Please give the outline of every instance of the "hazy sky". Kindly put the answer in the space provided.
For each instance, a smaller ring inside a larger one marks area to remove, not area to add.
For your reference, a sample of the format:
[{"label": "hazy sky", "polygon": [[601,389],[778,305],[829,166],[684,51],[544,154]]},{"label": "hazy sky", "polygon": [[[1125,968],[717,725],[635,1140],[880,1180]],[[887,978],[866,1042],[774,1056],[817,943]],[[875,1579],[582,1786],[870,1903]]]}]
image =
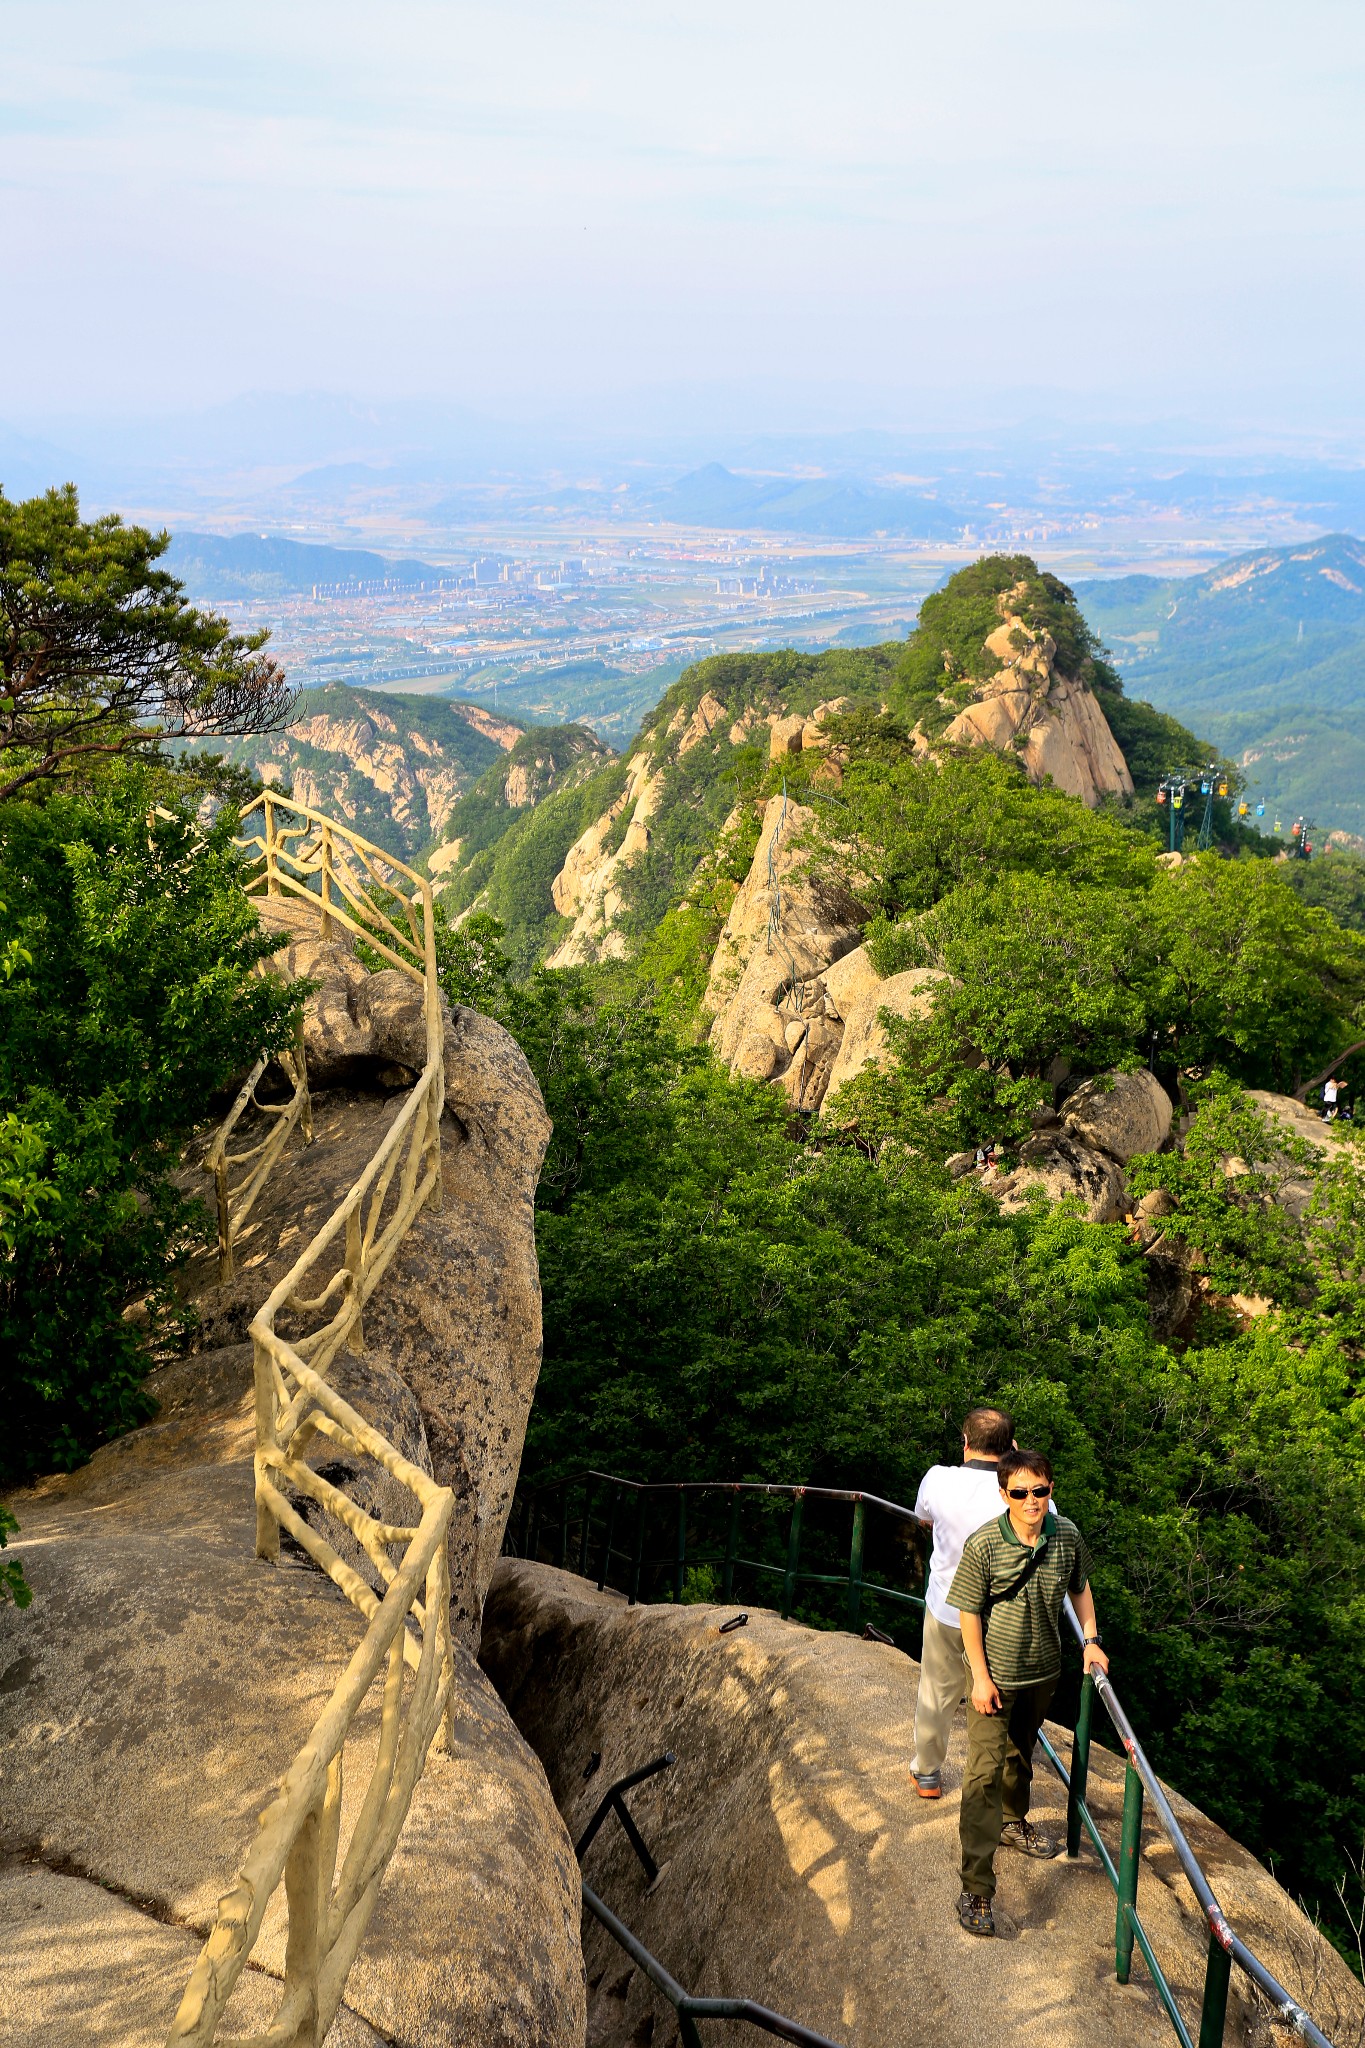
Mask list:
[{"label": "hazy sky", "polygon": [[1003,391],[1057,392],[1062,403],[1321,422],[1365,415],[1359,388],[1365,306],[1365,10],[1358,0],[818,0],[574,0],[572,5],[256,0],[0,0],[0,218],[4,218],[0,417],[214,402],[248,390],[439,396],[506,413],[671,406],[749,393],[765,421],[910,423],[945,405],[958,419]]}]

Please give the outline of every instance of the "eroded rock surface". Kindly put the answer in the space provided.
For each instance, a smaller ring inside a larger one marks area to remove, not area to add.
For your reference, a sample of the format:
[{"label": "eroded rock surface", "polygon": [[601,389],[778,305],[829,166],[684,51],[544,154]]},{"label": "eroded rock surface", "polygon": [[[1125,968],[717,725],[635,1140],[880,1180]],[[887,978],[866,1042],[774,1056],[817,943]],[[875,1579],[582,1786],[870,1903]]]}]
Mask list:
[{"label": "eroded rock surface", "polygon": [[1126,1212],[1126,1191],[1121,1169],[1107,1153],[1081,1143],[1066,1129],[1041,1130],[1022,1144],[1017,1168],[998,1168],[983,1175],[981,1185],[1008,1212],[1026,1207],[1031,1189],[1040,1188],[1050,1202],[1077,1196],[1084,1216],[1095,1222],[1118,1222]]},{"label": "eroded rock surface", "polygon": [[713,956],[703,1008],[713,1017],[710,1036],[717,1053],[740,1075],[781,1084],[796,1108],[815,1109],[823,1099],[843,1035],[843,1021],[827,994],[826,971],[859,945],[861,916],[849,895],[821,888],[798,873],[808,855],[797,842],[814,821],[814,812],[779,795],[766,803],[759,841],[747,876],[736,895]]},{"label": "eroded rock surface", "polygon": [[[366,1358],[394,1374],[416,1397],[435,1478],[455,1488],[460,1504],[450,1534],[452,1591],[457,1624],[474,1644],[482,1595],[502,1540],[541,1358],[540,1294],[534,1235],[534,1192],[550,1128],[537,1085],[520,1049],[501,1025],[458,1005],[444,1014],[445,1115],[442,1126],[443,1202],[417,1218],[365,1315]],[[213,1261],[202,1260],[191,1274],[208,1348],[244,1340],[251,1317],[371,1159],[426,1060],[423,990],[398,969],[366,976],[346,946],[295,935],[277,957],[284,969],[317,981],[303,1024],[318,1141],[310,1148],[292,1142],[255,1207],[240,1241],[238,1279],[220,1290]],[[205,1192],[192,1150],[188,1185]]]},{"label": "eroded rock surface", "polygon": [[[166,1986],[188,1978],[201,1943],[191,1929],[168,1925],[92,1880],[47,1869],[42,1863],[17,1858],[0,1866],[0,2040],[15,2048],[164,2048],[168,2028]],[[223,2020],[224,2036],[265,2033],[272,2020],[279,1993],[278,1983],[263,1972],[246,1971],[228,2003]],[[328,2048],[383,2048],[384,2037],[343,2004],[327,2037]]]},{"label": "eroded rock surface", "polygon": [[[564,967],[624,957],[627,945],[618,924],[626,903],[622,891],[623,875],[650,846],[650,823],[662,795],[662,777],[646,751],[633,757],[624,790],[601,817],[593,822],[572,846],[550,890],[556,911],[575,920],[572,929],[549,957],[548,966]],[[617,832],[618,821],[625,818],[624,832]],[[698,741],[710,730],[709,726],[695,735]]]},{"label": "eroded rock surface", "polygon": [[[679,1762],[628,1797],[662,1873],[652,1891],[614,1820],[586,1854],[584,1878],[690,1992],[750,1996],[852,2048],[959,2048],[1018,2035],[1014,2014],[1055,2048],[1158,2043],[1168,2029],[1145,1971],[1123,1989],[1113,1979],[1114,1893],[1088,1845],[1078,1862],[1037,1863],[1001,1850],[996,1908],[1004,1939],[976,1941],[957,1925],[957,1809],[965,1742],[960,1720],[949,1755],[943,1801],[919,1801],[909,1775],[917,1666],[889,1646],[797,1627],[750,1607],[748,1626],[722,1637],[717,1627],[734,1609],[635,1607],[550,1567],[503,1561],[486,1605],[482,1661],[545,1767],[571,1833],[578,1832],[611,1781],[671,1748]],[[1318,1955],[1330,1993],[1359,2014],[1360,1988],[1266,1871],[1215,1825],[1177,1796],[1173,1803],[1238,1930],[1295,1984],[1296,1956]],[[1144,1921],[1185,2011],[1199,2009],[1208,1931],[1163,1836],[1145,1828],[1141,1896]],[[589,2039],[605,2048],[674,2036],[667,2009],[617,1945],[589,1920],[585,1940],[590,1988]],[[1123,1793],[1121,1762],[1097,1747],[1091,1754],[1091,1799],[1109,1841],[1117,1841]],[[1040,1761],[1036,1813],[1055,1822],[1065,1812],[1062,1788]],[[1227,2042],[1250,2044],[1250,2016],[1235,1978]]]},{"label": "eroded rock surface", "polygon": [[1170,1135],[1174,1112],[1170,1098],[1150,1071],[1138,1068],[1135,1072],[1106,1074],[1083,1082],[1067,1096],[1062,1112],[1062,1123],[1079,1143],[1103,1152],[1122,1166],[1137,1154],[1159,1151]]},{"label": "eroded rock surface", "polygon": [[1050,779],[1061,790],[1093,806],[1104,795],[1132,795],[1134,787],[1128,767],[1093,692],[1055,668],[1056,645],[1049,634],[1033,630],[1009,607],[1013,593],[1004,593],[997,601],[1003,623],[986,639],[986,649],[1003,664],[948,726],[943,738],[951,744],[988,745],[1001,752],[1016,754],[1034,783]]},{"label": "eroded rock surface", "polygon": [[830,1070],[827,1092],[830,1097],[874,1060],[885,1065],[889,1056],[889,1043],[882,1012],[901,1018],[922,1017],[931,1009],[936,989],[948,976],[940,968],[911,968],[882,980],[870,981],[846,1006],[838,1052]]},{"label": "eroded rock surface", "polygon": [[[222,1289],[207,1258],[189,1276],[201,1308],[203,1349],[152,1376],[157,1418],[102,1450],[85,1468],[20,1495],[18,1548],[36,1599],[26,1614],[0,1607],[0,1848],[61,1872],[82,1872],[202,1938],[271,1798],[364,1633],[362,1617],[286,1537],[278,1567],[255,1559],[251,1317],[366,1167],[407,1100],[406,1083],[426,1059],[421,990],[397,971],[359,980],[348,947],[311,941],[291,909],[288,961],[320,982],[304,1023],[314,1082],[314,1144],[290,1143],[238,1241],[239,1277]],[[540,1360],[540,1302],[531,1204],[549,1124],[535,1083],[516,1044],[490,1020],[458,1008],[444,1020],[446,1111],[442,1121],[442,1204],[418,1217],[365,1310],[363,1355],[334,1360],[332,1384],[413,1462],[456,1492],[450,1544],[456,1659],[454,1752],[431,1757],[347,1988],[354,2048],[372,2036],[421,2048],[580,2048],[584,2028],[577,1869],[543,1776],[474,1662],[484,1594],[503,1533]],[[122,1919],[112,1931],[65,1891],[61,1914],[92,1956],[127,1955],[130,2019],[164,2040],[198,1945],[188,1934],[161,1942]],[[399,1481],[318,1436],[308,1455],[339,1486],[387,1521],[413,1523],[415,1502]],[[378,1698],[372,1695],[347,1749],[346,1816],[354,1816],[376,1751]],[[60,2028],[85,1961],[58,1943],[39,2006]],[[275,1900],[258,1955],[267,1971],[282,1966],[283,1898]],[[328,1534],[373,1584],[376,1571],[329,1521]],[[205,1180],[190,1157],[185,1182],[202,1192]],[[300,1326],[286,1309],[278,1324],[286,1338]]]},{"label": "eroded rock surface", "polygon": [[[5,1788],[2,1847],[60,1871],[78,1871],[175,1923],[155,1936],[126,1914],[95,1914],[90,1901],[61,1894],[66,1930],[34,1971],[34,2006],[61,2022],[81,1996],[109,2028],[123,2004],[116,1968],[128,1967],[129,2033],[105,2038],[164,2040],[201,1940],[270,1800],[364,1632],[362,1618],[324,1576],[285,1551],[278,1567],[255,1559],[250,1360],[245,1348],[185,1362],[152,1382],[167,1401],[156,1422],[106,1448],[71,1478],[49,1481],[21,1496],[18,1550],[36,1597],[26,1614],[0,1608],[0,1770]],[[583,2039],[576,1869],[541,1771],[463,1645],[458,1645],[454,1752],[432,1755],[346,1990],[353,2023],[333,2038],[359,2045],[373,2036],[421,2048],[473,2048],[486,2042],[572,2048]],[[372,1694],[348,1746],[343,1842],[374,1762],[379,1702]],[[370,1374],[371,1420],[399,1436],[413,1421],[398,1385],[386,1409],[382,1374]],[[257,1955],[268,1971],[283,1967],[283,1895],[276,1896]],[[37,1877],[0,1892],[18,1912]],[[259,1977],[242,1991],[254,2014],[262,2002]],[[88,1970],[96,1981],[83,1995],[71,1988]]]}]

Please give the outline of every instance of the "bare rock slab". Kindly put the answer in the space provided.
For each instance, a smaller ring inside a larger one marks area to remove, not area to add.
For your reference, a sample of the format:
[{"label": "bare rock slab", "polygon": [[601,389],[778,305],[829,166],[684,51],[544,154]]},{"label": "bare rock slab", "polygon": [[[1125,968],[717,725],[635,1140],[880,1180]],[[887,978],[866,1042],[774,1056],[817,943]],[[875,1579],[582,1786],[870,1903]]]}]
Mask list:
[{"label": "bare rock slab", "polygon": [[[93,1881],[49,1870],[39,1863],[16,1860],[0,1868],[0,2038],[8,2048],[164,2048],[174,2008],[167,1991],[188,1979],[202,1942],[192,1930],[166,1924]],[[280,1993],[279,1981],[263,1970],[246,1970],[227,2005],[221,2026],[225,2036],[264,2032],[271,2023]],[[328,2035],[328,2048],[384,2048],[385,2037],[343,2005]]]},{"label": "bare rock slab", "polygon": [[[1001,1851],[997,1903],[1004,1939],[976,1941],[957,1926],[957,1805],[966,1743],[960,1723],[950,1750],[942,1801],[919,1801],[909,1772],[918,1666],[889,1646],[795,1626],[752,1608],[747,1626],[722,1637],[717,1626],[735,1611],[704,1607],[636,1607],[551,1567],[504,1560],[487,1602],[481,1659],[543,1763],[571,1833],[579,1831],[611,1781],[671,1748],[679,1762],[629,1795],[631,1809],[662,1870],[652,1890],[614,1821],[586,1854],[584,1878],[690,1992],[750,1997],[853,2048],[972,2048],[1035,2037],[1053,2048],[1148,2048],[1171,2037],[1145,1971],[1124,1988],[1113,1980],[1114,1893],[1088,1846],[1078,1862],[1038,1863]],[[1177,1811],[1238,1926],[1293,1986],[1296,1954],[1315,1953],[1310,1925],[1264,1869],[1201,1814],[1177,1799]],[[1140,1904],[1152,1941],[1186,2013],[1199,2010],[1208,1932],[1163,1837],[1145,1830]],[[590,1986],[589,2039],[600,2048],[675,2038],[671,2014],[619,1947],[591,1920],[584,1938]],[[1122,1761],[1092,1750],[1092,1802],[1107,1838],[1116,1842],[1122,1802]],[[1323,1984],[1359,2016],[1359,1987],[1339,1958],[1318,1944]],[[1055,1823],[1065,1814],[1061,1786],[1040,1763],[1035,1811]],[[1252,2048],[1251,2015],[1234,1981],[1227,2043]]]}]

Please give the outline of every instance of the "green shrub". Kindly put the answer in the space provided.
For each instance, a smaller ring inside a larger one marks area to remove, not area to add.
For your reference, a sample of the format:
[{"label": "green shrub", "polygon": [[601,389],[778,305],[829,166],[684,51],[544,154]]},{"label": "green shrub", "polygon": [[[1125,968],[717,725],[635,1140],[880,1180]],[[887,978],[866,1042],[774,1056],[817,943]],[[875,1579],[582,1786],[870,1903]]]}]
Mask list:
[{"label": "green shrub", "polygon": [[23,956],[0,986],[0,1156],[7,1255],[0,1273],[0,1349],[8,1424],[0,1463],[9,1476],[76,1463],[97,1444],[142,1418],[146,1406],[139,1387],[153,1351],[175,1321],[173,1261],[206,1234],[207,1212],[178,1194],[169,1177],[179,1142],[226,1082],[264,1050],[287,1044],[304,991],[251,972],[273,948],[242,893],[229,816],[202,838],[187,813],[149,820],[149,796],[165,797],[154,771],[129,763],[103,771],[93,785],[0,805],[0,899],[5,905],[4,945]]}]

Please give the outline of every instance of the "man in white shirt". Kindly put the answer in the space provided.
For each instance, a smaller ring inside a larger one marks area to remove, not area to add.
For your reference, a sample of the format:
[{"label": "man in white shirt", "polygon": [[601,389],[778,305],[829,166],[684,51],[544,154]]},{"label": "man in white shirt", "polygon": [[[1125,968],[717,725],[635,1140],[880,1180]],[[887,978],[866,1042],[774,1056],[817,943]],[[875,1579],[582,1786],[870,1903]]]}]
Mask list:
[{"label": "man in white shirt", "polygon": [[946,1598],[968,1537],[1000,1514],[1000,1494],[996,1471],[998,1459],[1013,1446],[1013,1420],[1007,1412],[992,1408],[972,1409],[963,1422],[963,1460],[960,1466],[935,1465],[924,1475],[913,1510],[921,1523],[933,1533],[915,1725],[916,1753],[912,1768],[918,1793],[923,1799],[942,1796],[942,1768],[954,1714],[970,1688],[971,1678],[964,1651],[959,1612]]}]

